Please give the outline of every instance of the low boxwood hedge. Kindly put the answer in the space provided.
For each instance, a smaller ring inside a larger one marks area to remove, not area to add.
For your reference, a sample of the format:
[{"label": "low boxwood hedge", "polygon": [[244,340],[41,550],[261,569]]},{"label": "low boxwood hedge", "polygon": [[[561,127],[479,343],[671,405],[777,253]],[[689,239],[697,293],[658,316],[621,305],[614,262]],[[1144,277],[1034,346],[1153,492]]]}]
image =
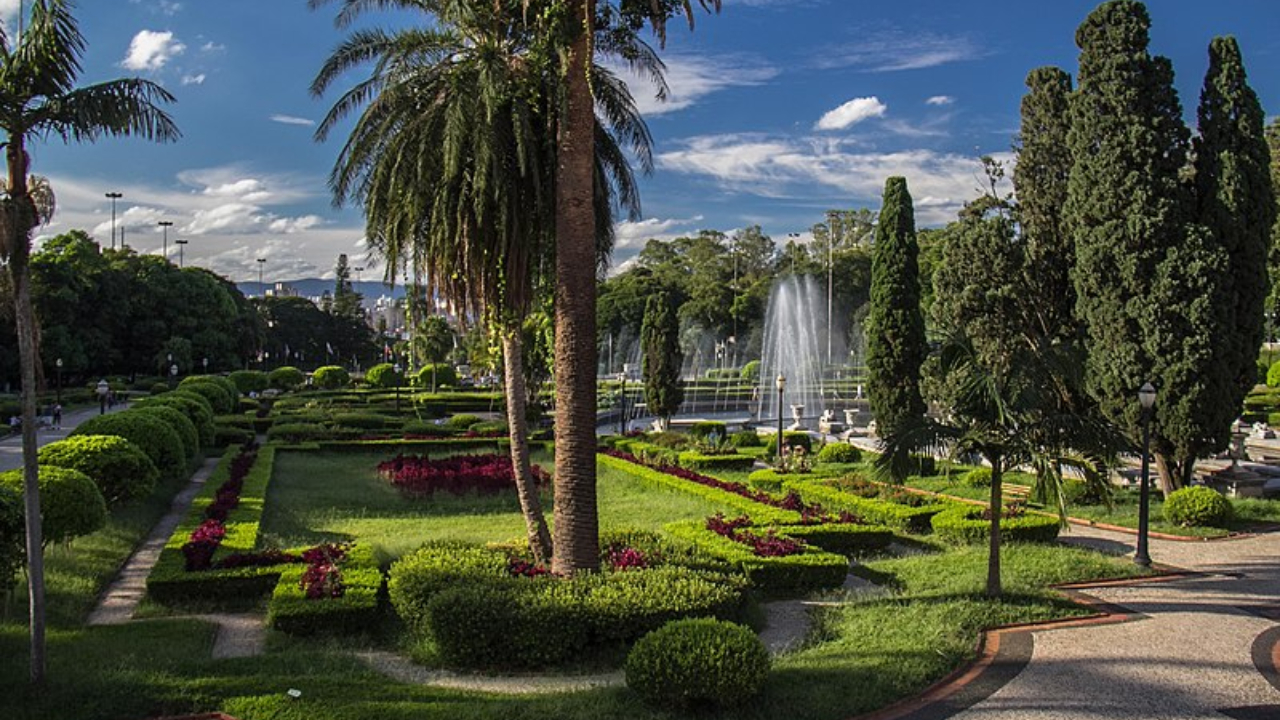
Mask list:
[{"label": "low boxwood hedge", "polygon": [[343,595],[339,598],[307,599],[301,580],[307,568],[303,563],[284,566],[268,603],[267,622],[270,627],[294,635],[308,635],[326,633],[352,633],[371,630],[380,620],[379,595],[384,579],[369,546],[358,544],[349,548],[340,566],[341,580],[344,587]]},{"label": "low boxwood hedge", "polygon": [[784,490],[799,492],[807,501],[821,504],[829,511],[848,511],[868,522],[900,531],[919,533],[929,532],[932,528],[931,518],[951,505],[945,502],[914,507],[872,498],[863,498],[823,483],[811,480],[788,480],[783,483]]},{"label": "low boxwood hedge", "polygon": [[882,526],[853,524],[849,523],[823,523],[825,524],[781,526],[774,528],[780,534],[803,541],[828,552],[848,556],[861,555],[886,548],[893,540],[895,536],[892,530]]},{"label": "low boxwood hedge", "polygon": [[597,455],[597,461],[603,466],[622,471],[643,482],[660,487],[674,489],[701,497],[717,505],[747,513],[760,524],[797,524],[801,518],[797,511],[786,510],[763,504],[729,491],[700,484],[618,458],[606,455]]},{"label": "low boxwood hedge", "polygon": [[753,467],[755,459],[750,456],[737,454],[717,455],[707,455],[692,451],[679,452],[677,462],[680,467],[699,471],[730,470],[734,471],[747,470]]},{"label": "low boxwood hedge", "polygon": [[812,547],[799,554],[781,557],[759,557],[747,546],[707,530],[703,521],[685,521],[668,524],[663,528],[665,532],[677,538],[693,543],[701,550],[731,563],[745,574],[753,587],[772,595],[801,594],[817,590],[839,587],[848,575],[849,560],[843,556]]},{"label": "low boxwood hedge", "polygon": [[[933,516],[931,522],[934,533],[939,539],[957,544],[974,544],[988,541],[990,531],[990,520],[982,518],[985,507],[958,504]],[[1001,519],[1000,534],[1002,541],[1017,542],[1053,542],[1059,534],[1060,524],[1058,518],[1046,514],[1025,512],[1015,517]]]}]

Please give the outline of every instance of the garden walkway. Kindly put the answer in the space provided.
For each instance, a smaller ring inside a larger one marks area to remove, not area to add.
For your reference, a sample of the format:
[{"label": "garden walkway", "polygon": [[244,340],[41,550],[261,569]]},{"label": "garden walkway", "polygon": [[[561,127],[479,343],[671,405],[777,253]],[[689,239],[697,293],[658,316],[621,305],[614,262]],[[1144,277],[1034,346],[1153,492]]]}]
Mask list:
[{"label": "garden walkway", "polygon": [[[64,439],[81,423],[99,414],[99,410],[95,407],[64,413],[61,429],[40,428],[37,433],[37,442],[39,447]],[[0,472],[17,469],[23,467],[21,434],[15,434],[0,438]],[[119,403],[107,411],[112,414],[130,407],[124,403]]]},{"label": "garden walkway", "polygon": [[[1151,582],[1093,586],[1082,591],[1111,608],[1110,622],[1087,623],[1077,627],[997,633],[997,651],[989,664],[959,683],[956,694],[928,704],[905,707],[871,717],[929,720],[952,717],[965,720],[1056,720],[1070,718],[1147,718],[1273,720],[1280,717],[1280,681],[1275,670],[1280,651],[1280,534],[1272,533],[1212,543],[1151,540],[1151,554],[1155,562],[1191,571],[1183,576]],[[1134,535],[1073,526],[1062,540],[1115,553],[1133,552]]]}]

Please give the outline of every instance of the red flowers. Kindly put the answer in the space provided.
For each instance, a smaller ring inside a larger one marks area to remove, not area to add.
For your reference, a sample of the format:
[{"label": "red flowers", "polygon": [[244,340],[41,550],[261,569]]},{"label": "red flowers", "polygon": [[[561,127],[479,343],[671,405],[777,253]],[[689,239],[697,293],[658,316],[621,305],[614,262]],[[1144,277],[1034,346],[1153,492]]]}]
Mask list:
[{"label": "red flowers", "polygon": [[550,574],[550,570],[543,566],[534,564],[517,557],[511,557],[508,561],[508,573],[514,577],[527,577],[531,578]]},{"label": "red flowers", "polygon": [[744,529],[753,526],[753,522],[745,515],[737,518],[727,520],[718,512],[715,516],[707,518],[706,525],[707,529],[731,540],[751,547],[757,557],[783,557],[802,553],[806,546],[802,541],[778,536],[776,530],[770,529],[762,536]]},{"label": "red flowers", "polygon": [[[378,465],[378,473],[407,494],[429,497],[439,490],[459,495],[475,492],[483,494],[496,494],[514,487],[512,463],[509,457],[493,454],[480,455],[457,455],[433,461],[426,455],[418,456],[399,455]],[[541,485],[550,482],[550,475],[534,464],[531,469],[535,482]]]},{"label": "red flowers", "polygon": [[205,570],[211,566],[212,557],[226,533],[224,524],[231,510],[237,507],[244,480],[257,459],[257,445],[249,442],[231,462],[229,470],[229,478],[216,491],[214,500],[205,508],[205,520],[191,535],[188,542],[181,547],[185,560],[185,569],[189,571]]},{"label": "red flowers", "polygon": [[613,570],[620,571],[635,569],[644,569],[650,567],[650,558],[642,551],[633,547],[615,544],[606,549],[606,561]]},{"label": "red flowers", "polygon": [[325,544],[303,551],[302,558],[309,564],[300,579],[299,585],[308,599],[341,598],[345,592],[339,567],[340,561],[345,558],[348,545]]}]

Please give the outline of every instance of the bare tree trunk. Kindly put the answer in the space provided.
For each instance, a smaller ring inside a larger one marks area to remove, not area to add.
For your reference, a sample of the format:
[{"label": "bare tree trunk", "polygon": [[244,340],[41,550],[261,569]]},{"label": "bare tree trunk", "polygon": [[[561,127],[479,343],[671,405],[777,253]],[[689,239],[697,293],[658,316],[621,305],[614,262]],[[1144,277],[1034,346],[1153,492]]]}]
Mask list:
[{"label": "bare tree trunk", "polygon": [[30,620],[30,679],[33,684],[43,684],[46,673],[45,640],[45,598],[41,509],[38,483],[36,409],[36,367],[38,363],[37,328],[31,301],[29,269],[30,231],[34,225],[35,211],[27,186],[27,159],[22,138],[12,137],[7,147],[8,187],[10,200],[8,221],[9,269],[14,293],[15,317],[20,361],[25,528]]},{"label": "bare tree trunk", "polygon": [[551,539],[541,504],[538,490],[531,473],[525,398],[525,383],[523,373],[522,341],[518,323],[513,327],[501,328],[503,353],[505,357],[505,381],[507,416],[510,439],[510,449],[515,483],[526,525],[529,543],[535,562],[541,565],[551,559]]},{"label": "bare tree trunk", "polygon": [[594,195],[594,106],[588,75],[590,66],[595,0],[571,0],[568,11],[572,23],[582,22],[570,47],[566,75],[565,106],[559,127],[556,198],[555,362],[556,418],[553,571],[567,575],[593,571],[599,566],[598,512],[596,502],[596,283]]},{"label": "bare tree trunk", "polygon": [[1177,465],[1172,457],[1157,451],[1153,451],[1158,481],[1162,495],[1166,497],[1180,487],[1177,476]]},{"label": "bare tree trunk", "polygon": [[1001,536],[1000,527],[1003,510],[1002,499],[1002,458],[998,455],[994,455],[989,458],[992,470],[991,477],[990,513],[988,573],[986,588],[986,597],[996,598],[1002,595],[1000,550],[1001,544]]}]

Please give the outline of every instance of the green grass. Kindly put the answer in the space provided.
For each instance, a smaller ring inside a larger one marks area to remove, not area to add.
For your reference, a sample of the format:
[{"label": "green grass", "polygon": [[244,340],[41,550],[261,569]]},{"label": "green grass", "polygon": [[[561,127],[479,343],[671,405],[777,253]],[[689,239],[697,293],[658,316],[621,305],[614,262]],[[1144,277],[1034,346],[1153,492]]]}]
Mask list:
[{"label": "green grass", "polygon": [[[284,547],[355,538],[373,544],[383,559],[397,558],[428,540],[454,540],[479,543],[507,541],[524,537],[524,523],[515,491],[490,496],[438,494],[428,499],[407,498],[376,474],[376,464],[392,454],[390,450],[369,453],[279,452],[262,524],[262,545]],[[598,477],[598,506],[602,528],[614,526],[656,530],[667,522],[700,518],[727,510],[701,498],[675,491],[649,487],[629,479],[625,473],[601,467]],[[549,452],[534,452],[533,462],[547,468],[553,466]],[[542,492],[542,503],[550,522],[552,499],[549,491]]]}]

